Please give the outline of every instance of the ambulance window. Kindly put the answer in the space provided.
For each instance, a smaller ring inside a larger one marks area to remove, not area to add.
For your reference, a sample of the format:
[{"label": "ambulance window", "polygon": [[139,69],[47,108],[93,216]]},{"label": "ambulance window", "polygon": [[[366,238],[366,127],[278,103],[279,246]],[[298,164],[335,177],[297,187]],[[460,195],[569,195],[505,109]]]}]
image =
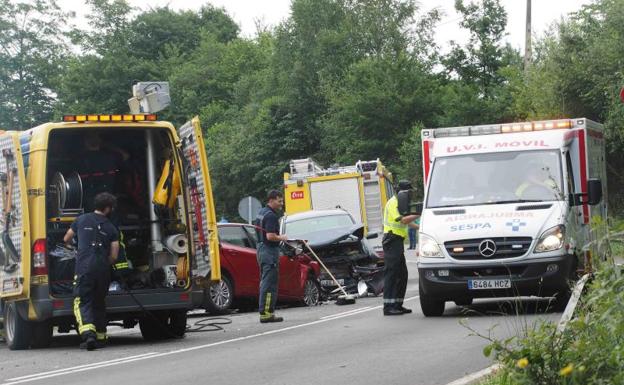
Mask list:
[{"label": "ambulance window", "polygon": [[574,178],[572,163],[571,158],[569,150],[566,154],[566,158],[567,178],[568,179],[567,184],[569,193],[576,193],[575,183]]},{"label": "ambulance window", "polygon": [[238,226],[224,226],[218,228],[218,232],[220,241],[241,247],[252,248],[251,242],[247,236],[242,228]]}]

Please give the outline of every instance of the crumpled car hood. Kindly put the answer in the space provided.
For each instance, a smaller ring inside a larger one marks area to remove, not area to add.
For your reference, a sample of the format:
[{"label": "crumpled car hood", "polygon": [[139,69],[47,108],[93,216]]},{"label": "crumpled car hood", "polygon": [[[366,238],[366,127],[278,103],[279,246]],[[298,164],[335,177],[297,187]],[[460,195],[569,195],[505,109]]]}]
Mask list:
[{"label": "crumpled car hood", "polygon": [[325,249],[340,245],[343,242],[350,242],[347,240],[351,237],[351,242],[360,242],[363,237],[364,231],[364,226],[361,224],[350,227],[318,231],[312,231],[306,234],[306,239],[312,249]]}]

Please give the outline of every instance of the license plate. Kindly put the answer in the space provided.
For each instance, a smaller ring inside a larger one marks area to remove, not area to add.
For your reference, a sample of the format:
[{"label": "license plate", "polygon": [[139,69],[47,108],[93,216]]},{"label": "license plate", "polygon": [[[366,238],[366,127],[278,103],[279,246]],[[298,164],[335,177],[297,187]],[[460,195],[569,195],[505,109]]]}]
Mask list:
[{"label": "license plate", "polygon": [[493,289],[506,289],[511,288],[511,279],[498,279],[496,280],[468,280],[468,287],[470,290]]},{"label": "license plate", "polygon": [[[324,286],[336,286],[335,282],[332,280],[321,280],[321,285]],[[338,282],[341,286],[344,285],[344,279],[337,279]]]}]

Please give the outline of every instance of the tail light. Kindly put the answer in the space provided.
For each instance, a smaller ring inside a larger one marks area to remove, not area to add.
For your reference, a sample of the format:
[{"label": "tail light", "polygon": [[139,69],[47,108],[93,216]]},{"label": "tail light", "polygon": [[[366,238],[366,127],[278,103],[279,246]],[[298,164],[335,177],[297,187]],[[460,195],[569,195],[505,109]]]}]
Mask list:
[{"label": "tail light", "polygon": [[35,241],[33,248],[32,265],[32,275],[48,275],[47,254],[47,244],[46,239],[39,239]]}]

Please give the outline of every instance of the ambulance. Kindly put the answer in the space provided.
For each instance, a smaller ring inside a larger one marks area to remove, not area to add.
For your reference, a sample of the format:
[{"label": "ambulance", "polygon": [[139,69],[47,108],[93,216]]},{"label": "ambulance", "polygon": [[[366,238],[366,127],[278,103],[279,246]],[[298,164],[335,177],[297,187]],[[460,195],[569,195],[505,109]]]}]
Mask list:
[{"label": "ambulance", "polygon": [[[422,130],[423,170],[425,192],[419,234],[419,256],[418,260],[420,303],[425,316],[441,316],[448,300],[460,305],[472,304],[473,298],[530,296],[555,297],[555,306],[563,307],[569,298],[570,284],[577,276],[577,270],[590,269],[591,258],[608,255],[605,144],[603,126],[588,119],[580,118],[507,124],[494,124]],[[402,212],[409,212],[409,195],[402,192],[398,195]]]},{"label": "ambulance", "polygon": [[[341,208],[350,213],[357,222],[364,224],[365,228],[365,235],[377,233],[383,234],[383,212],[386,202],[394,195],[392,175],[379,159],[371,161],[359,161],[353,166],[323,168],[310,158],[290,161],[290,173],[284,173],[285,211],[286,215],[312,210],[321,210]],[[381,253],[381,236],[371,239],[371,244],[377,253]]]},{"label": "ambulance", "polygon": [[78,215],[92,210],[92,198],[104,184],[117,198],[117,205],[111,218],[122,234],[126,259],[123,279],[115,278],[106,301],[108,321],[121,321],[127,329],[139,324],[143,337],[151,340],[184,335],[186,328],[186,312],[193,307],[191,295],[194,285],[220,279],[219,253],[216,224],[210,178],[200,123],[197,117],[176,129],[170,122],[160,121],[152,114],[95,115],[68,115],[60,122],[51,122],[23,131],[0,132],[1,239],[0,246],[0,302],[3,315],[3,333],[10,350],[49,346],[55,326],[59,332],[70,332],[75,326],[72,285],[76,253],[62,245],[63,236]]}]

